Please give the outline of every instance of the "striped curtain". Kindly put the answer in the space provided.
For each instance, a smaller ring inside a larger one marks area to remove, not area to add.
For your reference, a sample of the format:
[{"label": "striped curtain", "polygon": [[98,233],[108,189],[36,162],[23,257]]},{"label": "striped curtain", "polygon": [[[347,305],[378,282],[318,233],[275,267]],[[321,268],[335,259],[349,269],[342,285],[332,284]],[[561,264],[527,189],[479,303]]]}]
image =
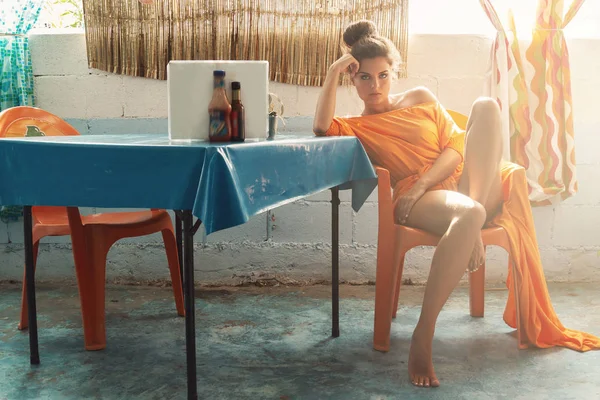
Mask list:
[{"label": "striped curtain", "polygon": [[480,0],[480,4],[497,31],[497,35],[492,49],[489,93],[501,105],[505,143],[505,158],[525,167],[529,186],[529,197],[533,205],[547,205],[567,198],[577,193],[576,165],[575,160],[572,99],[570,77],[569,56],[563,30],[576,14],[585,0],[574,0],[566,10],[564,0],[538,0],[534,27],[529,38],[517,38],[517,29],[512,11],[508,13],[508,25],[504,26],[490,0]]}]

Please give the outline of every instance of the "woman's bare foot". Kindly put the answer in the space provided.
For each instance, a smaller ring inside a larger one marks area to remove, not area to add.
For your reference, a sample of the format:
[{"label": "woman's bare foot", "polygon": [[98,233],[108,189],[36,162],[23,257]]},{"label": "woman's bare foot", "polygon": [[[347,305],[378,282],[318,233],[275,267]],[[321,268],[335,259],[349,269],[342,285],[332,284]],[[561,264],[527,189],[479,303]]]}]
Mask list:
[{"label": "woman's bare foot", "polygon": [[408,363],[408,369],[410,380],[414,385],[422,387],[438,387],[440,384],[434,371],[432,360],[432,343],[433,335],[425,333],[421,334],[417,326],[412,337]]},{"label": "woman's bare foot", "polygon": [[481,237],[480,235],[474,246],[468,266],[468,271],[473,272],[477,271],[485,262],[485,248]]}]

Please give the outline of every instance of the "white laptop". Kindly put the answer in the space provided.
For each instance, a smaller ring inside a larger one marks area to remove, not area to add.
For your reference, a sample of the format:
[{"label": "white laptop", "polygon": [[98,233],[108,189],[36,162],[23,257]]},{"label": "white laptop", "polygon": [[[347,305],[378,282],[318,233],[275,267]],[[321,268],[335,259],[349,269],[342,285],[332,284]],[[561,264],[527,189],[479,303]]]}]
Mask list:
[{"label": "white laptop", "polygon": [[174,140],[208,140],[208,131],[209,121],[208,106],[212,96],[213,88],[213,70],[222,70],[226,72],[225,82],[229,100],[231,101],[231,81],[237,81],[241,82],[241,99],[245,109],[246,127],[245,131],[247,140],[268,137],[268,61],[206,61],[170,61],[167,68],[168,102],[168,121],[169,139]]}]

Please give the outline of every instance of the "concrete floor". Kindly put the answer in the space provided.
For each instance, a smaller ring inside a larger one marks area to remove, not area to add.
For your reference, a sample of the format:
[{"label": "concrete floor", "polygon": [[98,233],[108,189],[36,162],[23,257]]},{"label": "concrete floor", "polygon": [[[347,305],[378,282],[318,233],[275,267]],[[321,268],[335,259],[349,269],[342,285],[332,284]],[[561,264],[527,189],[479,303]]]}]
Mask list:
[{"label": "concrete floor", "polygon": [[[371,350],[374,286],[341,286],[341,338],[330,339],[330,303],[328,286],[307,287],[263,287],[202,289],[197,292],[198,381],[201,398],[212,399],[564,399],[600,399],[600,352],[580,353],[562,348],[518,350],[513,331],[501,320],[507,292],[503,290],[489,290],[486,295],[486,316],[482,320],[469,317],[466,288],[457,289],[440,316],[434,347],[434,362],[442,387],[435,389],[416,388],[409,383],[406,370],[409,340],[419,312],[423,291],[421,287],[403,287],[400,311],[392,329],[392,350],[386,354]],[[84,352],[77,291],[74,285],[38,284],[38,299],[41,366],[29,366],[27,333],[16,330],[20,293],[18,284],[0,284],[0,399],[184,399],[186,394],[184,319],[176,316],[170,288],[119,286],[109,286],[107,292],[107,349],[99,352]],[[594,284],[550,285],[550,292],[557,312],[567,327],[600,334],[600,297]]]}]

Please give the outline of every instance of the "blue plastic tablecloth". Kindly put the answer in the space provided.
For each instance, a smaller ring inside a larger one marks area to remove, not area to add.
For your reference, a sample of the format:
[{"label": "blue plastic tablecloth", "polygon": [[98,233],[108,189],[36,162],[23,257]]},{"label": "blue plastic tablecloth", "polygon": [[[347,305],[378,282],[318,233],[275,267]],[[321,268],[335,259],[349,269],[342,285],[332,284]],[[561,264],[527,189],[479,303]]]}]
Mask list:
[{"label": "blue plastic tablecloth", "polygon": [[170,141],[166,135],[139,134],[135,135],[93,135],[61,137],[9,138],[0,139],[0,205],[34,205],[121,208],[159,208],[179,210],[189,209],[203,221],[207,234],[244,223],[252,216],[264,211],[339,185],[352,190],[352,206],[357,212],[377,184],[375,172],[360,142],[354,137],[321,138],[305,136],[282,136],[272,141],[263,140],[234,144],[211,144],[204,142]]}]

